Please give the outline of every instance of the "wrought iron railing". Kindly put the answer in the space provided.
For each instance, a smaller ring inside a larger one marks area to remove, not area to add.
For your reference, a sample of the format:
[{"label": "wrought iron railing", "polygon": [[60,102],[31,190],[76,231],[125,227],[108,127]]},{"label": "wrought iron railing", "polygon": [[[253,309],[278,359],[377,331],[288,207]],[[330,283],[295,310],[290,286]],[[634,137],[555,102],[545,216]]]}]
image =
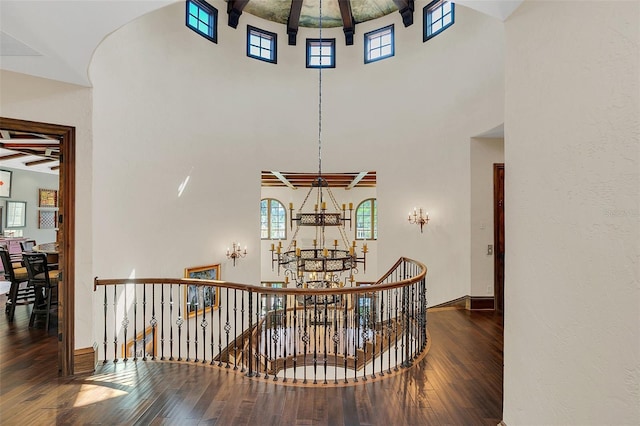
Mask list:
[{"label": "wrought iron railing", "polygon": [[330,289],[272,288],[221,281],[185,279],[95,279],[94,289],[98,295],[103,313],[100,323],[102,338],[98,353],[103,362],[121,362],[154,360],[199,363],[235,370],[251,377],[298,384],[345,384],[379,378],[409,366],[427,349],[427,309],[426,268],[422,263],[402,257],[383,277],[374,284]]}]

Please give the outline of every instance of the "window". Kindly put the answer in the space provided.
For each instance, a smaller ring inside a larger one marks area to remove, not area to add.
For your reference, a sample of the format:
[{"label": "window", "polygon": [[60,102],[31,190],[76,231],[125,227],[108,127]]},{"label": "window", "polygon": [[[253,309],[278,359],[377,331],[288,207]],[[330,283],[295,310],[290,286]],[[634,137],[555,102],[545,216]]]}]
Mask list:
[{"label": "window", "polygon": [[363,240],[363,239],[372,240],[377,240],[377,200],[373,198],[362,201],[356,209],[356,239]]},{"label": "window", "polygon": [[277,48],[277,34],[262,30],[251,26],[247,26],[247,56],[264,61],[272,63],[277,63],[276,46]]},{"label": "window", "polygon": [[261,239],[286,239],[286,212],[284,206],[278,200],[272,199],[263,199],[261,202]]},{"label": "window", "polygon": [[394,56],[394,26],[390,24],[390,26],[364,34],[365,63],[373,62],[390,57]]},{"label": "window", "polygon": [[424,32],[423,41],[426,41],[443,31],[454,23],[454,4],[450,2],[441,0],[437,0],[430,3],[423,9],[424,19]]},{"label": "window", "polygon": [[335,68],[335,39],[307,39],[307,51],[306,68]]},{"label": "window", "polygon": [[205,0],[188,0],[186,3],[186,25],[190,28],[204,37],[217,44],[217,9],[210,5]]}]

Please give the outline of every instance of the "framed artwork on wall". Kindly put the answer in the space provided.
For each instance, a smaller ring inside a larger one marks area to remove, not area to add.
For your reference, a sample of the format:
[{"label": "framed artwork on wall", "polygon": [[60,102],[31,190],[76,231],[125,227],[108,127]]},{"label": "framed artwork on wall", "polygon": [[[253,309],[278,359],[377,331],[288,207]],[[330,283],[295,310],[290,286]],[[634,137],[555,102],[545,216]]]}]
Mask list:
[{"label": "framed artwork on wall", "polygon": [[39,207],[58,207],[58,191],[50,189],[39,189]]},{"label": "framed artwork on wall", "polygon": [[6,228],[26,227],[26,202],[22,201],[7,201],[6,206]]},{"label": "framed artwork on wall", "polygon": [[57,228],[58,222],[57,223],[58,218],[57,211],[53,210],[38,210],[38,225],[39,229],[53,229]]},{"label": "framed artwork on wall", "polygon": [[[200,314],[219,307],[219,288],[207,286],[187,285],[184,291],[184,308],[185,316],[193,316],[197,313]],[[184,277],[186,278],[208,280],[220,280],[220,264],[187,268],[186,267]]]},{"label": "framed artwork on wall", "polygon": [[11,196],[12,172],[5,170],[0,170],[0,197],[6,198],[10,198]]}]

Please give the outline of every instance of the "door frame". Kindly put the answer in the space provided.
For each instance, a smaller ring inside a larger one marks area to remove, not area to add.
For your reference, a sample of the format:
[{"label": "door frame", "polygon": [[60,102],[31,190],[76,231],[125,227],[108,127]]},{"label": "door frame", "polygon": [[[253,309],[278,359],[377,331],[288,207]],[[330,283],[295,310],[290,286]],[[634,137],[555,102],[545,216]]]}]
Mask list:
[{"label": "door frame", "polygon": [[505,167],[504,163],[493,163],[494,205],[494,299],[494,308],[497,314],[503,314],[504,308],[504,284],[505,246],[504,209],[504,179]]},{"label": "door frame", "polygon": [[74,375],[75,309],[75,273],[74,269],[75,249],[75,127],[55,124],[0,117],[0,128],[7,130],[38,133],[53,137],[59,140],[60,146],[59,193],[59,262],[62,272],[61,278],[62,284],[59,288],[58,325],[58,366],[61,376]]}]

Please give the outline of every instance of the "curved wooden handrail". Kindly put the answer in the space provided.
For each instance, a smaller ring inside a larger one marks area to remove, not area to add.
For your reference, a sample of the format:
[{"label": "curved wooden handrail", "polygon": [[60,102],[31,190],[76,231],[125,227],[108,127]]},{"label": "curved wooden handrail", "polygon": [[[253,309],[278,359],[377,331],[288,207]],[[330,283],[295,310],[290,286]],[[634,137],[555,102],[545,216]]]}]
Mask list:
[{"label": "curved wooden handrail", "polygon": [[[109,359],[117,363],[121,352],[125,363],[128,359],[155,360],[159,354],[161,360],[206,363],[239,371],[250,377],[277,380],[281,374],[285,383],[292,374],[294,384],[300,377],[302,384],[317,385],[320,378],[325,386],[332,375],[334,384],[338,384],[338,376],[346,384],[386,375],[412,365],[414,360],[424,355],[428,344],[426,313],[426,266],[421,262],[402,257],[375,283],[353,287],[331,288],[276,288],[219,280],[207,280],[184,278],[146,278],[94,279],[94,292],[101,288],[103,312],[102,327],[102,352],[105,363]],[[201,290],[192,293],[192,287],[216,288],[213,293]]]},{"label": "curved wooden handrail", "polygon": [[[376,283],[361,287],[323,288],[319,289],[305,288],[272,288],[249,284],[218,280],[210,280],[183,278],[135,278],[101,279],[97,277],[94,278],[94,291],[100,286],[118,285],[127,284],[177,284],[203,286],[216,286],[239,290],[260,292],[264,294],[285,295],[303,295],[350,294],[365,293],[392,289],[405,286],[423,279],[426,275],[427,271],[427,267],[422,263],[409,258],[401,257]],[[388,283],[383,283],[402,262],[412,263],[421,269],[420,273],[410,278]]]}]

